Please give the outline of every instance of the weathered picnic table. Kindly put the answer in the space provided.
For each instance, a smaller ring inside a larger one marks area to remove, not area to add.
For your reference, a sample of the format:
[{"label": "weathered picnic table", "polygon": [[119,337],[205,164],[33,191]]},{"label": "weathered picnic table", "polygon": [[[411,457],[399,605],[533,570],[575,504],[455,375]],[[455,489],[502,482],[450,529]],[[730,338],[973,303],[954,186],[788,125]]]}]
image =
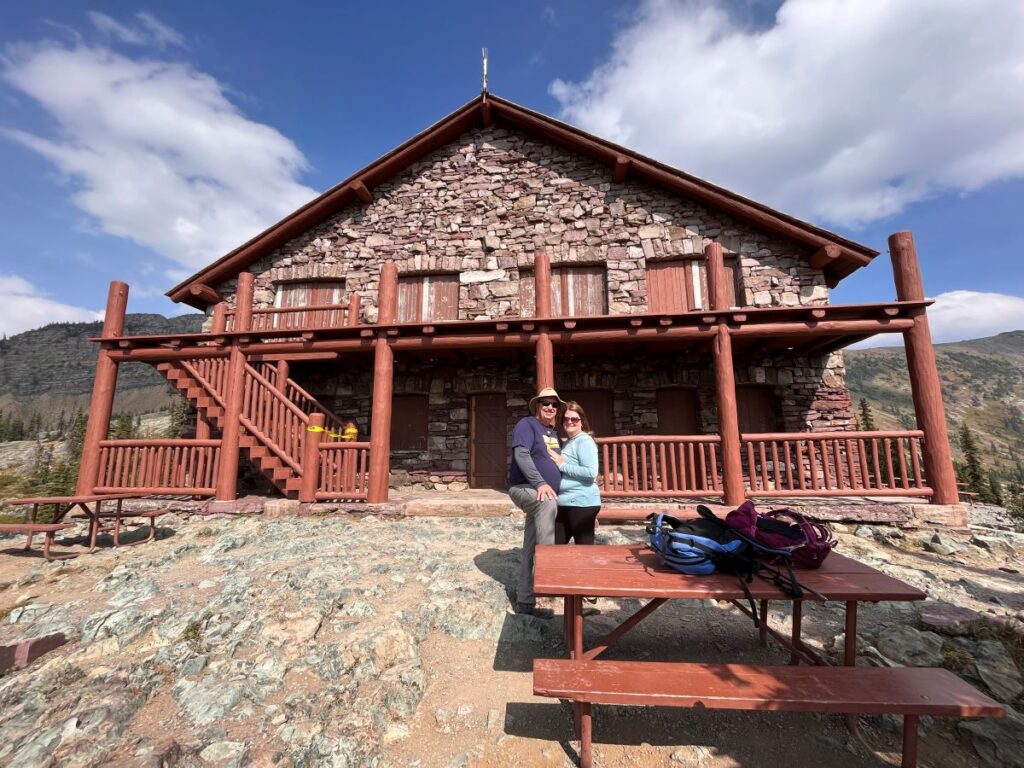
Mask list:
[{"label": "weathered picnic table", "polygon": [[[125,512],[122,505],[125,499],[137,498],[137,494],[129,493],[67,496],[35,497],[7,500],[6,504],[12,506],[32,506],[29,523],[0,525],[0,532],[27,533],[27,539],[24,551],[30,550],[35,533],[41,533],[45,535],[44,556],[47,560],[63,559],[76,556],[70,553],[52,554],[50,550],[56,532],[73,526],[62,522],[69,512],[77,508],[89,521],[89,553],[95,552],[98,533],[113,532],[115,546],[119,546],[121,524],[124,519],[130,517],[148,517],[150,521],[150,532],[146,542],[155,537],[155,517],[164,512]],[[52,505],[57,509],[51,523],[37,523],[39,507]],[[103,504],[111,501],[116,502],[114,512],[104,512]],[[104,519],[113,523],[104,525]]]},{"label": "weathered picnic table", "polygon": [[[732,664],[693,664],[599,660],[604,651],[670,599],[728,600],[750,616],[746,594],[736,576],[718,573],[690,577],[662,564],[658,554],[641,544],[605,546],[537,546],[535,565],[535,594],[564,598],[564,630],[568,660],[538,659],[534,665],[534,693],[573,700],[583,768],[591,766],[591,705],[601,703],[720,708],[829,712],[847,714],[847,724],[855,731],[857,714],[893,713],[904,716],[903,766],[916,766],[917,720],[921,714],[955,716],[1003,716],[1003,707],[943,669],[882,670],[856,666],[857,613],[860,602],[924,600],[926,593],[855,560],[833,552],[820,569],[796,571],[800,584],[811,589],[795,601],[772,582],[756,577],[747,585],[749,596],[760,603],[760,642],[765,644],[769,635],[790,650],[790,666],[773,667]],[[803,601],[824,599],[845,602],[844,666],[835,667],[801,640]],[[622,597],[649,601],[589,649],[584,648],[583,601],[587,597]],[[767,625],[768,609],[772,601],[792,602],[792,627],[788,637]]]}]

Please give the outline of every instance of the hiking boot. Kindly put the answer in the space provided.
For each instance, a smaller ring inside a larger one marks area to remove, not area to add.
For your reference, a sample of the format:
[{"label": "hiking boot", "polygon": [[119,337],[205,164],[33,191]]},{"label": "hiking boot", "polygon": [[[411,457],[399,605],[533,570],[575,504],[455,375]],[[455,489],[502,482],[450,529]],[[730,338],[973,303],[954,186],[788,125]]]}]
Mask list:
[{"label": "hiking boot", "polygon": [[525,603],[517,602],[515,608],[515,613],[523,615],[531,615],[537,618],[548,619],[554,617],[554,612],[552,609],[539,607],[532,603]]}]

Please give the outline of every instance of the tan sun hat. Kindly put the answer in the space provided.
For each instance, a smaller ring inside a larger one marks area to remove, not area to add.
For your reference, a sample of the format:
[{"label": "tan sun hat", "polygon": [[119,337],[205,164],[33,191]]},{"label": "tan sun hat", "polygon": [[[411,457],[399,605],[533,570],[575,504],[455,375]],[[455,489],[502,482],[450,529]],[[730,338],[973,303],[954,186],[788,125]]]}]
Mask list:
[{"label": "tan sun hat", "polygon": [[543,389],[534,397],[529,402],[529,409],[532,415],[536,412],[536,405],[539,400],[545,398],[552,397],[559,402],[559,409],[563,409],[567,404],[559,397],[557,391],[553,388],[548,387]]}]

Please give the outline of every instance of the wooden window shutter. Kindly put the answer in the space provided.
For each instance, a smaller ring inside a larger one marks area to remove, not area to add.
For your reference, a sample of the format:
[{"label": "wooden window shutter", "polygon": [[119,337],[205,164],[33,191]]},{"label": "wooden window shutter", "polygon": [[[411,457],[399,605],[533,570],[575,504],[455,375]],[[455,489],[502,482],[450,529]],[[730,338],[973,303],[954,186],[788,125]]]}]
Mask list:
[{"label": "wooden window shutter", "polygon": [[428,445],[428,396],[424,394],[405,394],[392,397],[391,449],[396,451],[409,450],[426,450]]},{"label": "wooden window shutter", "polygon": [[671,313],[689,311],[705,308],[705,298],[707,294],[707,280],[702,261],[694,259],[654,262],[648,262],[647,268],[648,311]]},{"label": "wooden window shutter", "polygon": [[420,320],[423,300],[423,276],[399,276],[398,281],[397,322],[416,322]]},{"label": "wooden window shutter", "polygon": [[665,435],[695,435],[700,433],[699,406],[696,388],[673,387],[656,390],[656,404],[658,420],[658,434]]},{"label": "wooden window shutter", "polygon": [[458,320],[459,294],[459,278],[457,274],[440,274],[436,275],[421,275],[399,276],[397,322],[417,322]]},{"label": "wooden window shutter", "polygon": [[607,314],[607,291],[606,268],[600,264],[595,266],[560,266],[552,269],[552,312],[554,316],[590,316]]},{"label": "wooden window shutter", "polygon": [[778,431],[779,415],[779,401],[772,387],[755,385],[742,385],[736,387],[737,410],[740,433],[769,433]]},{"label": "wooden window shutter", "polygon": [[312,281],[287,282],[278,284],[275,299],[275,307],[284,308],[331,305],[338,304],[344,292],[344,282],[336,280],[318,280]]},{"label": "wooden window shutter", "polygon": [[534,317],[536,313],[536,297],[535,272],[520,271],[519,290],[520,312],[520,317]]}]

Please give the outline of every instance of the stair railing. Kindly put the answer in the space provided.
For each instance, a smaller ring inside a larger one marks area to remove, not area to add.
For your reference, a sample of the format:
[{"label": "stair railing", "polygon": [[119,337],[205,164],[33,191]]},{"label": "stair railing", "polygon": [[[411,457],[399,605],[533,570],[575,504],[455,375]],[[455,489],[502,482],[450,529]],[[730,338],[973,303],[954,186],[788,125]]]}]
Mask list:
[{"label": "stair railing", "polygon": [[266,377],[251,365],[246,364],[243,396],[242,423],[250,433],[277,455],[300,476],[302,442],[310,417],[293,403]]}]

